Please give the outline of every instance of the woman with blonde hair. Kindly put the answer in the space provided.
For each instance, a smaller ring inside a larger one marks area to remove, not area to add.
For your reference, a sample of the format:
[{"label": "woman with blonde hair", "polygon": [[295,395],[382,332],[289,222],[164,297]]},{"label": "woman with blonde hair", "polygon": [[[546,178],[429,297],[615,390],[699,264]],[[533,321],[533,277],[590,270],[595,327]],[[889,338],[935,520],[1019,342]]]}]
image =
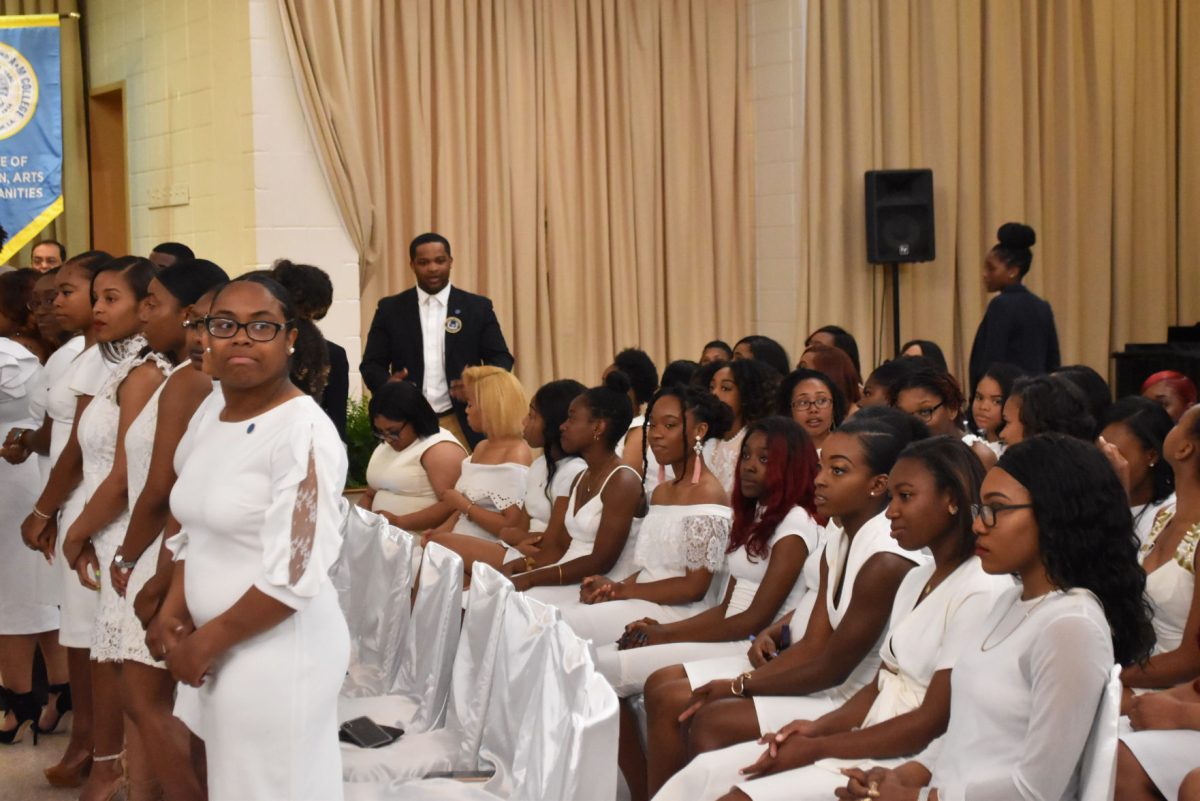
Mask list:
[{"label": "woman with blonde hair", "polygon": [[[532,454],[523,437],[523,422],[528,404],[526,392],[518,379],[506,370],[492,366],[476,366],[465,369],[462,375],[467,401],[466,420],[472,429],[486,435],[462,464],[460,477],[454,488],[443,493],[442,501],[454,510],[443,524],[422,534],[422,545],[433,540],[463,556],[465,574],[469,577],[473,561],[481,558],[494,564],[503,558],[509,546],[501,537],[502,529],[519,526]],[[486,558],[490,551],[495,558]]]}]

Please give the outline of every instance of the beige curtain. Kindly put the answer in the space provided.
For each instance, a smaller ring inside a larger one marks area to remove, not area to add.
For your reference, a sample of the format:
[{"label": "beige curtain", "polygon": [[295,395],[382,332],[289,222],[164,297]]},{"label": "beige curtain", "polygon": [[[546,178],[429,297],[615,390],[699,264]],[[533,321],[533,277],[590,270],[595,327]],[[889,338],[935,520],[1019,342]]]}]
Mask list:
[{"label": "beige curtain", "polygon": [[752,290],[751,165],[745,4],[726,0],[367,0],[335,4],[278,0],[299,87],[326,173],[362,264],[362,308],[365,327],[379,298],[412,285],[406,245],[418,233],[435,229],[453,242],[456,284],[491,297],[517,360],[517,372],[530,388],[549,378],[570,376],[593,383],[618,347],[643,346],[658,360],[694,356],[714,331],[746,331]]},{"label": "beige curtain", "polygon": [[[938,340],[961,371],[987,300],[979,273],[999,225],[1012,219],[1029,223],[1039,232],[1027,285],[1053,303],[1065,362],[1084,362],[1108,374],[1110,352],[1130,341],[1163,341],[1167,325],[1200,317],[1200,269],[1195,221],[1200,210],[1198,140],[1200,129],[1200,10],[1185,0],[888,0],[811,0],[808,5],[805,160],[807,205],[800,270],[807,293],[804,331],[826,322],[841,322],[855,332],[888,332],[864,348],[864,364],[892,354],[890,315],[881,314],[882,270],[866,266],[862,174],[869,169],[928,167],[934,169],[938,260],[902,269],[902,337]],[[831,320],[828,309],[842,309],[844,320]]]},{"label": "beige curtain", "polygon": [[[63,19],[60,27],[63,141],[63,178],[64,212],[34,240],[53,239],[63,242],[70,254],[90,249],[90,199],[85,102],[85,83],[81,42],[82,20]],[[79,0],[0,0],[0,11],[3,15],[64,14],[79,11]],[[32,243],[15,254],[10,263],[15,266],[30,266]]]}]

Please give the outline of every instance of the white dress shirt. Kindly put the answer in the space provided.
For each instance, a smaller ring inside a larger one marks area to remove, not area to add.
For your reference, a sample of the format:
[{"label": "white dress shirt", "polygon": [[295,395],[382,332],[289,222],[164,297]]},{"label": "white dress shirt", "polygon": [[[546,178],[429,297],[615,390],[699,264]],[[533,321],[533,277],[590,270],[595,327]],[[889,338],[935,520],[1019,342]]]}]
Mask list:
[{"label": "white dress shirt", "polygon": [[444,361],[445,327],[447,316],[447,306],[451,287],[449,283],[440,291],[432,295],[417,286],[418,302],[423,342],[424,371],[422,393],[438,415],[446,414],[452,407]]}]

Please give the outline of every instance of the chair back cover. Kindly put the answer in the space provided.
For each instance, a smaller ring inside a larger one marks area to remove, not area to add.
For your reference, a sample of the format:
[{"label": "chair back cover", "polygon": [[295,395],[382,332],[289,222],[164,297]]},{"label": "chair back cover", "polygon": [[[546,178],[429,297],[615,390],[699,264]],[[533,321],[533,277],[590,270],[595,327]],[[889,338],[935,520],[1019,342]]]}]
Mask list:
[{"label": "chair back cover", "polygon": [[486,714],[492,694],[493,682],[502,640],[502,623],[507,607],[508,596],[515,592],[510,580],[485,563],[475,561],[462,632],[454,660],[446,727],[458,729],[461,739],[458,768],[466,770],[478,769],[479,750]]},{"label": "chair back cover", "polygon": [[546,654],[554,627],[559,618],[556,610],[521,593],[511,593],[506,600],[507,607],[502,623],[502,642],[494,676],[494,685],[502,690],[492,695],[486,711],[479,751],[479,765],[493,768],[497,771],[482,789],[501,798],[533,799],[542,797],[530,792],[531,778],[517,758],[518,750],[526,739],[558,738],[560,733],[534,728],[538,721],[533,712],[546,685]]},{"label": "chair back cover", "polygon": [[461,601],[463,578],[463,562],[457,554],[431,541],[424,550],[420,571],[420,585],[412,609],[412,618],[406,632],[403,660],[398,672],[396,684],[387,692],[407,694],[419,699],[419,706],[406,730],[416,733],[440,727],[444,721],[452,674],[453,662],[461,624]]},{"label": "chair back cover", "polygon": [[1122,692],[1121,666],[1115,665],[1112,671],[1099,705],[1080,763],[1079,801],[1114,801],[1117,760],[1118,730]]},{"label": "chair back cover", "polygon": [[344,694],[354,696],[382,694],[395,684],[404,651],[404,636],[410,621],[413,538],[406,532],[392,526],[382,516],[357,506],[350,506],[343,521],[343,544],[339,558],[330,572],[351,637],[350,671],[343,689]]}]

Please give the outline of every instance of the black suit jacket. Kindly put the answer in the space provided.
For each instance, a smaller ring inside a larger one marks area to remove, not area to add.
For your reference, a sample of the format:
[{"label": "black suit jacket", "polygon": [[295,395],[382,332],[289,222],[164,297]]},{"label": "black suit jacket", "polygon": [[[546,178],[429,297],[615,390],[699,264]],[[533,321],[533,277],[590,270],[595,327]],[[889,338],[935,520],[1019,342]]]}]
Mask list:
[{"label": "black suit jacket", "polygon": [[969,360],[969,376],[972,393],[988,367],[997,362],[1014,364],[1031,374],[1047,373],[1059,368],[1061,360],[1053,312],[1049,303],[1035,295],[1021,283],[1005,287],[989,304],[977,331]]},{"label": "black suit jacket", "polygon": [[[408,369],[407,379],[421,388],[424,375],[424,346],[419,313],[417,289],[413,288],[380,301],[369,331],[360,370],[367,387],[374,392],[388,380],[392,374],[402,369]],[[484,364],[498,366],[511,371],[514,362],[489,299],[451,286],[447,308],[447,322],[456,317],[462,325],[457,332],[445,332],[444,367],[448,383],[461,377],[464,367]],[[461,426],[473,445],[483,437],[466,426],[465,404],[452,399],[452,405]]]}]

